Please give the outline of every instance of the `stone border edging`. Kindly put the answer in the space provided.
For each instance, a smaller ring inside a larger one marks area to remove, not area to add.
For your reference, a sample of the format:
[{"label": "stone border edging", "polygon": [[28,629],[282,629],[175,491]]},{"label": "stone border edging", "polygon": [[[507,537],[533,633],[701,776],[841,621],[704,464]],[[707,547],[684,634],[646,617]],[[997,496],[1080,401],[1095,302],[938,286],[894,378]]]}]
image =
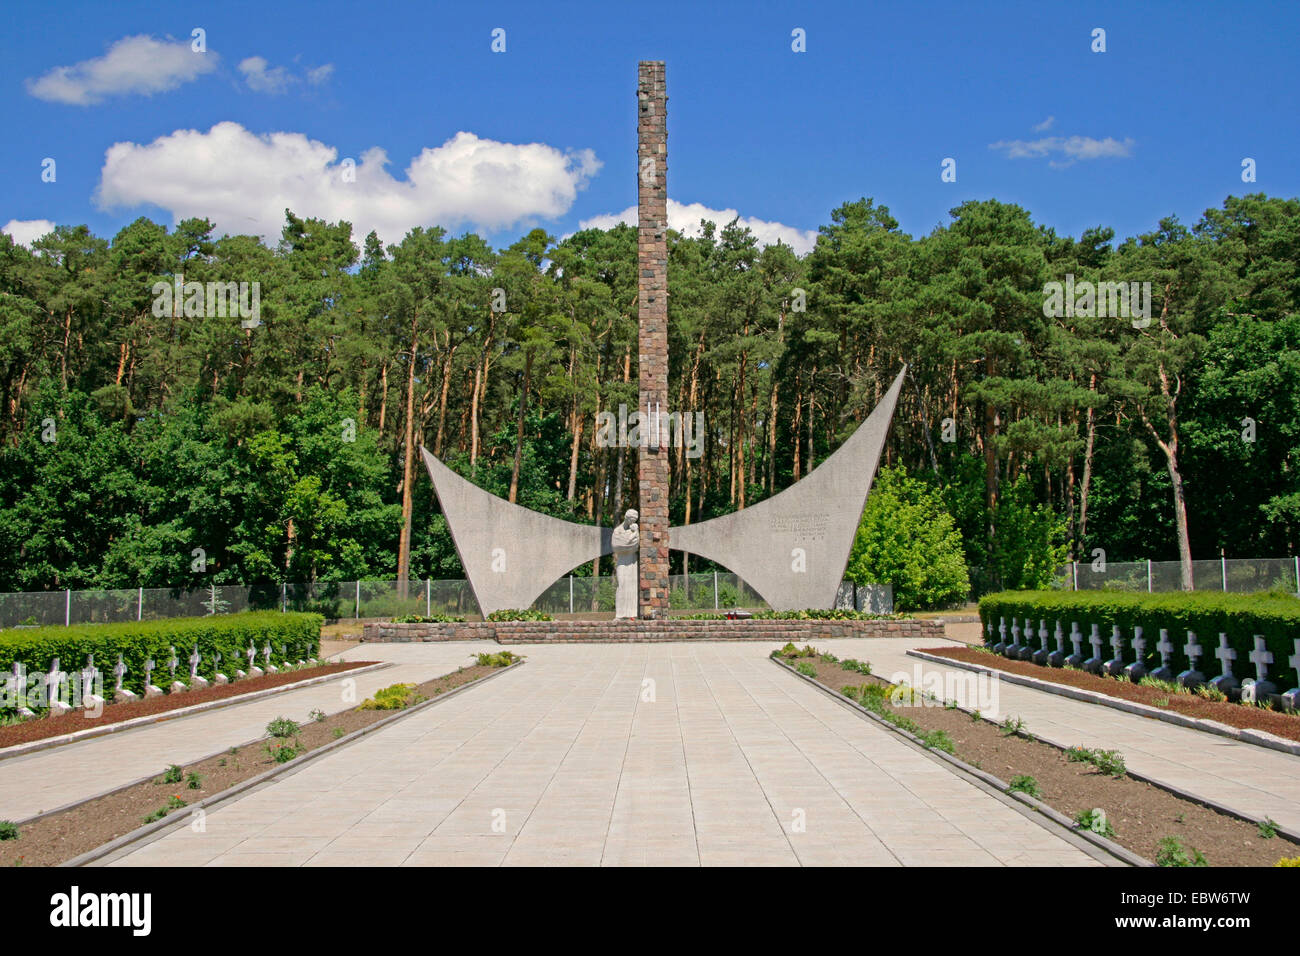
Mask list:
[{"label": "stone border edging", "polygon": [[[1266,822],[1265,818],[1257,817],[1222,803],[1212,798],[1206,797],[1139,772],[1126,769],[1126,775],[1156,787],[1188,801],[1201,805],[1231,817],[1256,825]],[[1058,688],[1062,686],[1005,672],[937,656],[909,650],[906,654],[935,663],[950,664],[974,671],[995,674],[1000,678],[1008,676],[1022,678],[1012,682],[1051,693],[1053,691],[1037,685],[1047,684],[1052,688]],[[1132,710],[1127,707],[1116,708],[1139,716],[1180,717],[1181,721],[1169,721],[1195,729],[1203,729],[1218,733],[1220,732],[1199,725],[1209,724],[1216,728],[1235,729],[1210,721],[1203,721],[1176,714],[1168,714],[1155,708],[1129,701],[1121,702],[1142,708],[1142,711]],[[1116,700],[1090,691],[1069,687],[1068,690],[1090,695],[1088,699],[1067,694],[1060,695],[1086,702],[1112,706],[1106,702]],[[1274,821],[1271,821],[1276,831],[1294,842],[1300,843],[1300,833]],[[1034,734],[1032,738],[1064,752],[1067,748]],[[1264,746],[1269,746],[1247,738],[1237,738],[1244,742]],[[1102,697],[1100,701],[1091,700],[1090,697]],[[1155,715],[1144,713],[1143,711],[1155,711]],[[1232,733],[1224,733],[1220,735],[1232,737]],[[1182,721],[1190,722],[1183,725]]]},{"label": "stone border edging", "polygon": [[0,761],[8,758],[26,755],[43,750],[160,722],[164,720],[188,716],[226,706],[254,701],[279,693],[324,682],[347,675],[358,674],[395,665],[397,662],[381,661],[365,666],[327,675],[319,675],[305,680],[215,700],[100,726],[16,745],[0,749]]},{"label": "stone border edging", "polygon": [[929,654],[914,649],[906,651],[907,655],[931,662],[997,674],[999,679],[1077,700],[1109,707],[1139,716],[1158,719],[1165,722],[1227,737],[1258,746],[1300,756],[1300,742],[1293,741],[1262,731],[1234,727],[1207,719],[1190,717],[1179,713],[1166,711],[1142,703],[1109,696],[1098,692],[1057,683],[985,666]]},{"label": "stone border edging", "polygon": [[[332,740],[292,761],[272,768],[185,808],[190,811],[197,809],[209,810],[279,776],[292,774],[317,758],[349,745],[364,736],[379,730],[396,721],[414,714],[513,670],[525,662],[521,659],[515,663],[471,682],[402,710],[336,740]],[[100,846],[59,864],[58,867],[78,867],[90,865],[168,828],[187,825],[188,821],[170,815],[160,820],[142,826]]]},{"label": "stone border edging", "polygon": [[1099,860],[1099,855],[1077,845],[1076,840],[1086,842],[1124,865],[1140,867],[1154,867],[1153,863],[1111,840],[1077,826],[1065,816],[1038,800],[1018,791],[1011,791],[1008,783],[945,752],[928,747],[917,737],[840,694],[835,693],[817,681],[802,674],[773,658],[768,658],[777,666],[809,684],[825,695],[863,717],[902,737],[920,751],[943,763],[960,776],[974,778],[973,782],[978,786],[996,791],[997,795],[1026,804],[1025,815],[1050,831],[1063,828],[1066,841]]}]

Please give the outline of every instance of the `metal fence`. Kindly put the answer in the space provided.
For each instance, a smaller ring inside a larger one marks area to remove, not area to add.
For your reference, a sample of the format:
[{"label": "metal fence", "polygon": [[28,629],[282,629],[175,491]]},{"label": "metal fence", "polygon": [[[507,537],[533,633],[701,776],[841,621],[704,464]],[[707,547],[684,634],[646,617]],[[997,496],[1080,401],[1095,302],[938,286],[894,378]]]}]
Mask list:
[{"label": "metal fence", "polygon": [[[467,580],[415,579],[403,586],[397,581],[352,581],[250,586],[218,585],[194,589],[69,590],[52,592],[0,593],[0,629],[22,625],[63,625],[161,619],[258,610],[311,611],[332,619],[396,617],[410,615],[446,615],[472,618],[480,612]],[[769,605],[737,575],[725,571],[670,576],[670,607],[678,611],[762,610]],[[613,613],[615,605],[615,579],[607,575],[598,577],[566,576],[547,589],[533,604],[531,608],[553,614]],[[892,589],[887,585],[853,586],[851,582],[842,583],[836,605],[886,613],[892,610]]]},{"label": "metal fence", "polygon": [[[1240,593],[1279,591],[1300,596],[1300,557],[1202,560],[1192,562],[1193,589]],[[1176,561],[1106,562],[1075,562],[1059,569],[1055,586],[1060,589],[1165,592],[1181,590],[1181,564]]]}]

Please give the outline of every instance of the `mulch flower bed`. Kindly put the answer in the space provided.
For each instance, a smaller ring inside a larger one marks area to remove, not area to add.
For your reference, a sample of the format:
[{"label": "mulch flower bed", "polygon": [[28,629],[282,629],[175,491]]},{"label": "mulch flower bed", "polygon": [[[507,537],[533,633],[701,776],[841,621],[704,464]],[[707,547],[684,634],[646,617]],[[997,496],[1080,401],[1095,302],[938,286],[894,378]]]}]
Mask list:
[{"label": "mulch flower bed", "polygon": [[1194,693],[1174,693],[1162,688],[1135,684],[1124,678],[1103,677],[1073,668],[1055,668],[1007,658],[975,647],[955,648],[945,647],[923,649],[926,653],[1054,683],[1083,689],[1200,719],[1206,719],[1237,728],[1262,731],[1300,743],[1300,716],[1266,708],[1204,698]]},{"label": "mulch flower bed", "polygon": [[[0,866],[53,866],[71,859],[136,829],[168,806],[167,814],[183,812],[185,806],[212,796],[276,766],[275,749],[292,746],[298,760],[304,754],[394,714],[396,710],[365,710],[353,708],[301,725],[297,733],[287,738],[266,738],[254,744],[233,748],[222,754],[172,770],[170,782],[163,782],[168,768],[160,766],[158,778],[130,786],[29,823],[19,824],[19,839],[0,841]],[[412,701],[435,697],[488,675],[497,669],[492,666],[472,665],[415,686]]]},{"label": "mulch flower bed", "polygon": [[376,662],[351,661],[324,664],[234,681],[228,684],[130,701],[105,704],[97,717],[85,709],[77,709],[63,715],[29,719],[21,723],[0,727],[0,748],[22,744],[142,717],[154,715],[217,700],[221,700],[371,665]]},{"label": "mulch flower bed", "polygon": [[[1071,762],[1059,748],[1032,738],[1033,727],[1023,725],[1019,733],[1005,733],[1008,727],[937,701],[924,699],[919,687],[911,703],[883,698],[882,709],[919,725],[918,737],[943,731],[957,758],[1011,784],[1016,777],[1032,777],[1038,793],[1030,794],[1073,820],[1081,812],[1101,808],[1114,832],[1106,835],[1129,850],[1157,863],[1162,839],[1177,837],[1190,857],[1198,850],[1210,866],[1273,866],[1280,858],[1300,856],[1300,845],[1278,835],[1263,837],[1260,828],[1126,775],[1108,776],[1090,762]],[[843,668],[842,664],[819,656],[788,658],[777,656],[777,660],[793,669],[799,663],[811,668],[816,681],[837,694],[867,684],[895,687],[887,681]]]}]

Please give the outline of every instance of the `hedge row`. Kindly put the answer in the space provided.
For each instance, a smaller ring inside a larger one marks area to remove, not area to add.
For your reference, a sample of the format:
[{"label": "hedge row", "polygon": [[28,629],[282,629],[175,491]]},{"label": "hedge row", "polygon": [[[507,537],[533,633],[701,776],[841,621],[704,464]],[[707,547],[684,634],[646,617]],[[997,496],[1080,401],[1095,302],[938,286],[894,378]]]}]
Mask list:
[{"label": "hedge row", "polygon": [[[1149,670],[1159,666],[1160,656],[1155,647],[1161,629],[1167,629],[1174,650],[1170,659],[1175,672],[1189,668],[1189,661],[1183,650],[1188,630],[1194,632],[1204,651],[1198,667],[1208,678],[1220,673],[1220,663],[1213,653],[1218,646],[1220,633],[1227,634],[1229,646],[1237,651],[1233,673],[1240,679],[1256,675],[1248,656],[1254,647],[1254,635],[1263,635],[1274,660],[1268,672],[1277,683],[1295,687],[1294,672],[1287,660],[1296,653],[1295,641],[1300,638],[1300,600],[1285,596],[1226,594],[1215,592],[1181,592],[1154,594],[1108,591],[1012,591],[986,595],[978,603],[985,643],[997,643],[999,620],[1006,618],[1008,639],[1013,618],[1023,624],[1028,617],[1036,630],[1031,643],[1038,648],[1037,628],[1042,619],[1053,634],[1058,620],[1067,636],[1074,622],[1085,636],[1084,651],[1091,654],[1087,640],[1093,624],[1098,624],[1107,657],[1113,625],[1119,627],[1124,639],[1124,660],[1130,660],[1133,628],[1141,625],[1146,643],[1145,662]],[[1055,650],[1054,636],[1049,638],[1049,649]],[[1067,637],[1064,647],[1068,654],[1072,647]],[[990,622],[994,630],[990,641],[988,629]]]},{"label": "hedge row", "polygon": [[269,643],[272,649],[271,664],[318,657],[323,619],[319,614],[260,611],[223,615],[137,622],[12,629],[0,633],[0,681],[20,661],[29,674],[47,672],[54,657],[59,659],[61,670],[71,673],[84,668],[88,654],[93,654],[95,667],[101,672],[105,688],[111,690],[115,683],[113,669],[120,653],[127,669],[122,686],[143,695],[145,677],[144,662],[151,657],[155,662],[154,683],[163,686],[170,681],[170,649],[174,646],[178,663],[175,679],[188,683],[190,669],[189,658],[196,644],[201,655],[198,674],[212,681],[217,669],[214,652],[221,653],[220,671],[232,677],[236,669],[247,669],[247,649],[251,643],[257,651],[256,664],[262,667],[264,646]]}]

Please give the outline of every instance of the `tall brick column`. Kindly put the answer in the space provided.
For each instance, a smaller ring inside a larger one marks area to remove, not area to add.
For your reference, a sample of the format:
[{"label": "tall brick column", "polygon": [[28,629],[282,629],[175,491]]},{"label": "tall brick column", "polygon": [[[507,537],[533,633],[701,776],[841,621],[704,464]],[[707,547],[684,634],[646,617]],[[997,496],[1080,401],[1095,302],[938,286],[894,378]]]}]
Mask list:
[{"label": "tall brick column", "polygon": [[669,469],[666,428],[652,418],[668,412],[667,270],[666,107],[665,64],[661,61],[640,61],[638,69],[638,142],[639,398],[642,435],[650,435],[638,452],[639,511],[640,543],[638,571],[640,618],[647,619],[666,618],[669,605],[668,588]]}]

